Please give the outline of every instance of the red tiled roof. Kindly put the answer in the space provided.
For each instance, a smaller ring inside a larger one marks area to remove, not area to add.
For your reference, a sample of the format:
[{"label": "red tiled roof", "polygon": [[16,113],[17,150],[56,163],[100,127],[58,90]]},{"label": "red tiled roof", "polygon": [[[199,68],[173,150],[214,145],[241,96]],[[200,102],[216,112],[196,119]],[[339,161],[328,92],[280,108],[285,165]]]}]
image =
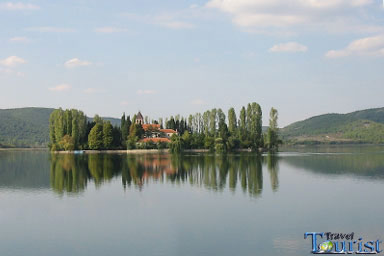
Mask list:
[{"label": "red tiled roof", "polygon": [[152,130],[159,129],[160,129],[160,124],[143,124],[142,126],[145,131],[149,130],[150,129],[154,129]]},{"label": "red tiled roof", "polygon": [[166,133],[177,133],[175,130],[171,129],[160,129],[161,132]]},{"label": "red tiled roof", "polygon": [[163,142],[170,143],[171,141],[170,139],[166,138],[144,138],[140,140],[139,143],[143,143],[151,141],[155,143]]}]

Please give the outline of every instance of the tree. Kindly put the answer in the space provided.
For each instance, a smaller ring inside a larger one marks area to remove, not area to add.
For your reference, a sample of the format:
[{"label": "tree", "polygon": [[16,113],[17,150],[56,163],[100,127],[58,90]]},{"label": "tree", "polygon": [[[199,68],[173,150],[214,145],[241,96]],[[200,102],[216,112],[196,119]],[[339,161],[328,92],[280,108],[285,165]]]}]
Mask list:
[{"label": "tree", "polygon": [[113,140],[113,128],[110,122],[104,122],[103,127],[103,141],[104,149],[111,149],[112,144]]},{"label": "tree", "polygon": [[136,143],[141,137],[144,133],[144,131],[141,124],[137,124],[134,122],[133,122],[130,127],[130,130],[128,138],[127,148],[129,149],[133,149],[136,147]]},{"label": "tree", "polygon": [[121,118],[121,123],[120,127],[121,127],[122,140],[121,144],[124,146],[126,145],[126,141],[128,136],[128,131],[129,127],[127,127],[127,123],[125,114],[124,112]]},{"label": "tree", "polygon": [[209,118],[209,127],[210,135],[214,137],[215,137],[216,133],[216,119],[217,111],[215,108],[211,110]]},{"label": "tree", "polygon": [[96,114],[94,117],[93,121],[96,123],[102,124],[103,122],[102,118],[98,115]]},{"label": "tree", "polygon": [[103,148],[103,125],[100,123],[96,123],[94,127],[91,130],[88,137],[89,148],[95,150],[99,150]]},{"label": "tree", "polygon": [[116,126],[113,126],[112,133],[113,139],[112,143],[112,147],[117,148],[121,148],[122,144],[122,138],[121,131],[120,127]]},{"label": "tree", "polygon": [[230,108],[228,112],[228,127],[229,131],[233,136],[236,132],[237,128],[237,121],[236,114],[234,108]]},{"label": "tree", "polygon": [[65,150],[66,151],[73,151],[75,149],[74,140],[70,135],[65,135],[59,143],[60,147],[61,148]]},{"label": "tree", "polygon": [[72,132],[72,136],[75,148],[78,148],[80,138],[79,129],[79,122],[78,117],[75,111],[72,115],[72,126],[71,124]]},{"label": "tree", "polygon": [[252,106],[253,112],[255,116],[255,141],[256,145],[258,148],[263,146],[263,142],[262,123],[262,111],[260,105],[256,103],[252,103]]},{"label": "tree", "polygon": [[181,153],[184,148],[183,142],[180,136],[174,134],[171,138],[171,142],[169,146],[172,153]]},{"label": "tree", "polygon": [[227,147],[226,144],[222,138],[216,138],[215,143],[215,151],[219,153],[225,153],[227,151]]},{"label": "tree", "polygon": [[[87,132],[86,119],[87,119],[83,112],[73,109],[65,111],[61,109],[55,110],[51,113],[49,121],[50,139],[50,149],[54,148],[56,150],[64,150],[62,141],[64,136],[69,135],[73,141],[74,150],[85,146],[87,138],[84,138]],[[68,138],[65,139],[68,141]]]},{"label": "tree", "polygon": [[207,111],[203,113],[203,130],[205,135],[207,136],[209,135],[209,131],[210,111]]},{"label": "tree", "polygon": [[248,124],[247,123],[247,116],[245,107],[243,106],[240,112],[240,121],[239,119],[240,126],[239,124],[240,138],[241,146],[245,148],[248,148],[250,145],[250,143],[248,139],[249,135],[247,131]]},{"label": "tree", "polygon": [[271,108],[270,112],[269,127],[267,133],[267,145],[270,150],[274,150],[278,148],[278,125],[277,121],[278,117],[278,112],[276,109],[272,108]]},{"label": "tree", "polygon": [[192,137],[190,133],[188,133],[190,132],[186,130],[182,136],[182,139],[184,143],[184,148],[190,149],[191,147],[192,141]]}]

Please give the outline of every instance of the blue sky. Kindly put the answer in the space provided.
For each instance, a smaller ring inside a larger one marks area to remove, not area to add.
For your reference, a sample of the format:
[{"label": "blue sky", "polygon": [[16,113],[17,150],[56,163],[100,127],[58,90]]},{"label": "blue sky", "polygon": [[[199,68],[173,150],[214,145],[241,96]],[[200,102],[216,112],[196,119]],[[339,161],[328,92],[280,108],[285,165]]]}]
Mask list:
[{"label": "blue sky", "polygon": [[278,109],[280,114],[279,122],[281,126],[315,115],[332,112],[343,113],[366,108],[383,107],[384,81],[384,15],[383,1],[375,0],[209,0],[201,1],[173,0],[151,1],[147,0],[129,1],[68,0],[64,1],[37,0],[33,1],[0,1],[0,108],[9,108],[30,106],[76,108],[84,110],[86,114],[119,117],[124,112],[133,114],[139,110],[152,118],[164,117],[177,114],[186,115],[219,106],[225,111],[232,106],[238,109],[249,102],[258,102],[262,107],[266,124],[269,110],[272,106]]}]

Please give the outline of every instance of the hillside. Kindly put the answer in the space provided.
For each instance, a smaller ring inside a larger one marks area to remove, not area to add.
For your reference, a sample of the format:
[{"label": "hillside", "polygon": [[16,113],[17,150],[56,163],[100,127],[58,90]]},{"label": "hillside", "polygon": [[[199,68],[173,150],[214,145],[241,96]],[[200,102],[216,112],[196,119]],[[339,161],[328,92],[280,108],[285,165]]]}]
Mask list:
[{"label": "hillside", "polygon": [[[50,108],[36,108],[30,107],[32,108],[4,109],[0,109],[0,147],[47,147],[49,140],[49,117],[54,109]],[[102,118],[110,122],[114,125],[120,125],[120,119],[114,118]],[[88,119],[92,121],[92,118]]]},{"label": "hillside", "polygon": [[0,146],[4,147],[42,147],[47,145],[49,140],[49,117],[53,109],[49,108],[21,108],[19,109],[10,109],[0,110]]},{"label": "hillside", "polygon": [[346,114],[327,114],[313,117],[302,121],[296,122],[280,130],[284,140],[293,143],[384,143],[384,108],[377,108],[353,112]]}]

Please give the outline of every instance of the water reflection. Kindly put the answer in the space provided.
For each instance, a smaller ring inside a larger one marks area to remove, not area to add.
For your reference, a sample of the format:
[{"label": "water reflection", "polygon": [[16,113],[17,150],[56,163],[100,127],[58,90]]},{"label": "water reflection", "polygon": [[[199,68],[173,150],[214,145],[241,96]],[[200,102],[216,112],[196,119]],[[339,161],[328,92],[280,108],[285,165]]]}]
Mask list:
[{"label": "water reflection", "polygon": [[49,155],[44,151],[0,151],[0,188],[13,189],[20,190],[18,189],[27,190],[42,190],[50,188],[49,175],[49,160],[48,162]]},{"label": "water reflection", "polygon": [[267,168],[270,175],[270,180],[272,189],[275,193],[278,189],[279,185],[278,170],[279,172],[278,160],[278,156],[275,154],[268,154],[267,157]]},{"label": "water reflection", "polygon": [[60,154],[49,154],[43,151],[38,152],[24,151],[19,152],[11,151],[0,152],[0,189],[43,190],[51,189],[59,194],[68,193],[80,193],[85,190],[90,182],[99,188],[103,183],[121,179],[123,189],[145,189],[145,186],[154,183],[181,184],[187,184],[219,192],[225,190],[234,191],[241,191],[253,197],[259,197],[263,190],[263,185],[268,184],[274,193],[280,189],[279,173],[291,166],[295,169],[326,176],[338,175],[343,176],[352,176],[359,179],[369,179],[384,180],[384,156],[382,148],[380,150],[368,152],[361,150],[350,152],[346,151],[333,153],[283,153],[267,155],[241,154],[231,154],[224,156],[209,154],[195,154],[180,156],[174,156],[166,154],[142,154],[138,155],[114,154],[89,154],[82,155]]},{"label": "water reflection", "polygon": [[329,176],[330,175],[343,175],[352,176],[356,178],[373,179],[384,179],[384,155],[380,151],[375,153],[356,153],[334,154],[302,154],[283,158],[283,162],[300,169],[318,174]]},{"label": "water reflection", "polygon": [[107,182],[116,177],[121,177],[124,190],[131,187],[143,189],[145,184],[149,184],[155,182],[179,184],[186,183],[215,191],[222,191],[227,188],[232,191],[236,190],[238,186],[245,192],[252,196],[259,196],[263,189],[263,163],[266,162],[267,168],[270,175],[272,189],[275,191],[278,189],[278,157],[271,155],[264,157],[257,155],[231,155],[227,156],[209,155],[200,155],[176,156],[165,154],[121,155],[99,154],[81,155],[53,154],[50,159],[51,163],[51,170],[50,179],[53,190],[61,194],[65,192],[72,193],[77,193],[82,191],[86,188],[89,181],[91,180],[99,187],[103,182]]}]

